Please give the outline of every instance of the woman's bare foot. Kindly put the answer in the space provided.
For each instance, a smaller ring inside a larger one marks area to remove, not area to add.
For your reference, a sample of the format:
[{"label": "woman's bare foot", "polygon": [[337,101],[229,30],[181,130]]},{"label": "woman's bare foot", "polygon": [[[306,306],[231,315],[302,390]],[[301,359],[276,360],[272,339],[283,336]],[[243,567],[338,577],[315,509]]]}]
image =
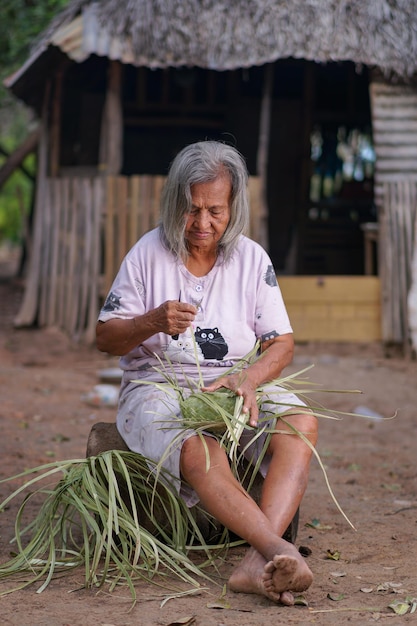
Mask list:
[{"label": "woman's bare foot", "polygon": [[272,578],[272,573],[267,573],[268,582],[266,587],[264,582],[265,570],[267,563],[266,559],[254,549],[250,548],[241,563],[230,576],[228,586],[231,591],[245,593],[255,593],[266,597],[274,602],[289,606],[294,605],[294,598],[291,592],[286,590],[277,593],[273,584],[269,582]]},{"label": "woman's bare foot", "polygon": [[268,594],[274,593],[281,594],[288,590],[298,592],[306,590],[312,584],[313,576],[311,571],[299,553],[294,548],[294,553],[283,553],[275,555],[272,560],[265,565],[262,579],[264,587]]}]

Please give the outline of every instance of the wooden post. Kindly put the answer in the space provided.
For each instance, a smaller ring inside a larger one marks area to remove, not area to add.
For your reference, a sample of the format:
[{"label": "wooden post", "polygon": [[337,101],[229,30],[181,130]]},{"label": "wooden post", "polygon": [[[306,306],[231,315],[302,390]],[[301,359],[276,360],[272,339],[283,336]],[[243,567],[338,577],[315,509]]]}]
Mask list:
[{"label": "wooden post", "polygon": [[15,327],[24,326],[31,326],[34,322],[38,311],[39,297],[39,281],[41,268],[43,249],[43,211],[47,188],[47,182],[46,178],[47,172],[48,132],[48,113],[50,93],[50,82],[48,81],[45,86],[43,102],[38,153],[38,160],[36,190],[34,221],[34,230],[32,252],[23,301],[20,309],[14,321]]},{"label": "wooden post", "polygon": [[55,79],[51,110],[52,114],[52,119],[50,133],[50,159],[49,168],[51,178],[57,177],[59,173],[60,153],[61,108],[62,96],[62,92],[63,72],[59,71],[56,75]]},{"label": "wooden post", "polygon": [[101,128],[101,134],[99,154],[99,168],[104,175],[119,175],[122,166],[123,148],[123,119],[121,89],[122,83],[122,65],[117,61],[109,61],[107,90],[103,113]]},{"label": "wooden post", "polygon": [[271,110],[274,70],[273,64],[266,64],[264,70],[264,79],[263,92],[260,113],[259,135],[257,159],[257,173],[260,178],[260,197],[259,230],[256,239],[267,251],[268,247],[268,209],[267,186],[268,179],[267,176],[269,145]]}]

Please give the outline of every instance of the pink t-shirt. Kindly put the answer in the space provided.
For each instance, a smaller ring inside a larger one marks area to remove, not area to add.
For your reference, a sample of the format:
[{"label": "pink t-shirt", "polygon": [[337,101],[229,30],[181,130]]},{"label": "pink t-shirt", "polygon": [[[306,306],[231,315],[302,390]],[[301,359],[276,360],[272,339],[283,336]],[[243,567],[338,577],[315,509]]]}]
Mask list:
[{"label": "pink t-shirt", "polygon": [[141,378],[163,382],[165,378],[161,374],[161,359],[168,372],[172,371],[180,383],[188,377],[198,379],[197,358],[205,384],[221,375],[221,368],[229,368],[251,351],[258,339],[262,341],[275,336],[292,332],[292,330],[270,258],[260,245],[242,235],[231,259],[225,264],[220,256],[213,268],[206,276],[196,277],[189,272],[182,262],[165,249],[161,242],[158,229],[154,229],[143,236],[126,255],[99,316],[99,320],[105,322],[113,318],[128,319],[142,314],[159,306],[167,300],[180,300],[194,305],[199,309],[193,324],[194,340],[191,331],[172,337],[163,333],[155,334],[121,358],[120,365],[128,374],[128,379]]}]

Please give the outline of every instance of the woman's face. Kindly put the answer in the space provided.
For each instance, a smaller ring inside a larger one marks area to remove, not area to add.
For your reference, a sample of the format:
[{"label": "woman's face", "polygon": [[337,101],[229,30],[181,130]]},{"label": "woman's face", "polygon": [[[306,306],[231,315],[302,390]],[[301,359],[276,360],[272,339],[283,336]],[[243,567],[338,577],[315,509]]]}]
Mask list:
[{"label": "woman's face", "polygon": [[228,225],[230,220],[231,184],[229,176],[225,175],[219,177],[212,181],[205,183],[196,184],[191,186],[192,206],[190,211],[186,219],[185,234],[189,249],[197,248],[201,251],[212,252],[217,249],[217,245]]}]

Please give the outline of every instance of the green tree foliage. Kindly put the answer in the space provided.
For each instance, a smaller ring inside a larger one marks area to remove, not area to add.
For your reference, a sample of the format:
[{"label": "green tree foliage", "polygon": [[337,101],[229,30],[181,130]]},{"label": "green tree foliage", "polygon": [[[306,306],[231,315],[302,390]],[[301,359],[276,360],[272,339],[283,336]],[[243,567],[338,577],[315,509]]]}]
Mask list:
[{"label": "green tree foliage", "polygon": [[[7,90],[3,84],[4,79],[18,69],[30,54],[30,50],[39,35],[59,11],[68,4],[68,0],[1,0],[0,13],[0,167],[12,151],[21,143],[28,133],[29,113]],[[29,177],[20,170],[16,170],[0,191],[0,242],[5,239],[15,242],[20,241],[22,230],[22,219],[29,214],[32,202],[33,184]],[[26,170],[34,174],[36,165],[34,155],[29,155],[23,164]]]},{"label": "green tree foliage", "polygon": [[[4,239],[14,244],[21,243],[23,232],[24,220],[28,219],[32,206],[33,184],[36,168],[35,154],[30,154],[25,159],[23,164],[26,174],[20,169],[16,169],[0,190],[0,244]],[[20,108],[19,113],[4,125],[5,130],[0,135],[0,167],[6,160],[6,154],[10,154],[27,134],[27,114]],[[32,180],[28,174],[32,176]]]},{"label": "green tree foliage", "polygon": [[32,45],[41,31],[47,26],[50,21],[64,6],[68,4],[68,0],[1,0],[0,36],[0,63],[2,79],[17,68],[26,58]]}]

